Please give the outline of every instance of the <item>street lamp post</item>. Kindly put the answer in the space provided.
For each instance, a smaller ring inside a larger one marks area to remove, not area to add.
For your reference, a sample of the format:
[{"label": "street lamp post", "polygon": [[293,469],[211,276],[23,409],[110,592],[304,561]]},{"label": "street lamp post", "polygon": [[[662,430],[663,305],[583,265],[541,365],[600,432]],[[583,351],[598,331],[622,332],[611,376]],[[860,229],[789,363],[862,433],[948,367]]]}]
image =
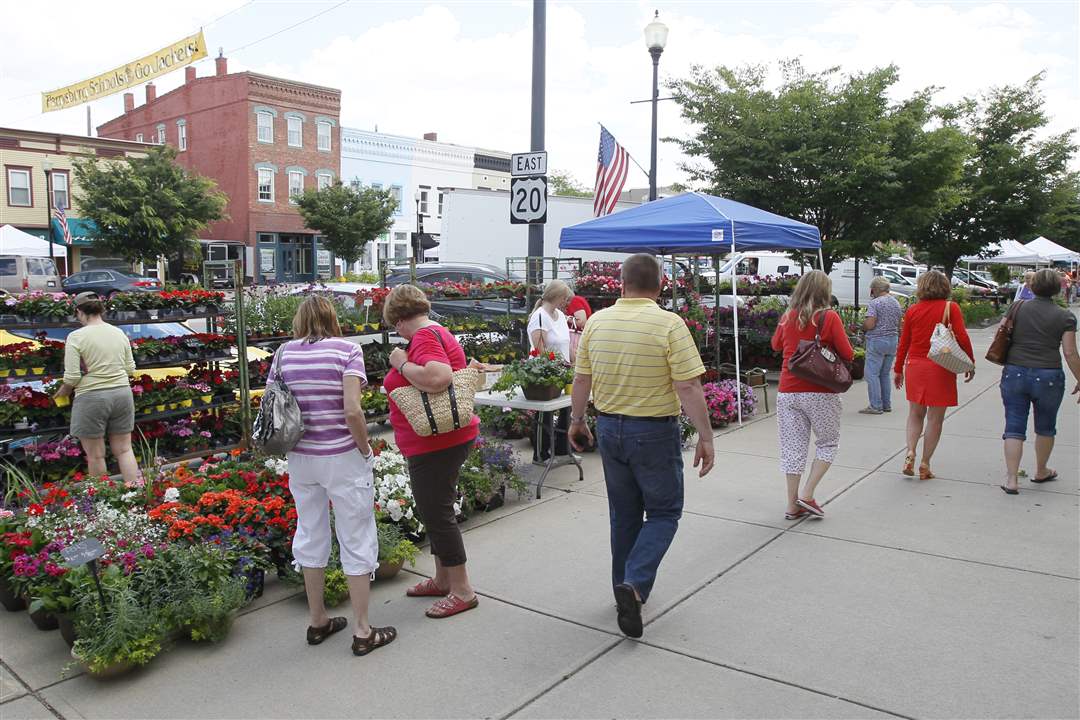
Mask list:
[{"label": "street lamp post", "polygon": [[45,181],[47,217],[46,220],[49,248],[49,260],[54,262],[53,247],[53,237],[52,214],[53,197],[51,183],[51,171],[52,167],[51,162],[46,155],[42,164],[45,177]]},{"label": "street lamp post", "polygon": [[412,258],[411,264],[413,277],[415,280],[415,266],[418,262],[422,262],[421,255],[423,251],[422,243],[423,225],[423,216],[420,211],[421,197],[421,193],[418,189],[414,194],[414,198],[416,206],[416,231],[414,235]]},{"label": "street lamp post", "polygon": [[653,69],[652,82],[652,123],[651,146],[651,159],[649,175],[649,201],[657,199],[657,144],[658,140],[657,117],[659,95],[658,90],[658,63],[666,45],[668,34],[668,27],[658,19],[658,11],[656,11],[652,22],[647,25],[644,31],[647,47],[652,58]]}]

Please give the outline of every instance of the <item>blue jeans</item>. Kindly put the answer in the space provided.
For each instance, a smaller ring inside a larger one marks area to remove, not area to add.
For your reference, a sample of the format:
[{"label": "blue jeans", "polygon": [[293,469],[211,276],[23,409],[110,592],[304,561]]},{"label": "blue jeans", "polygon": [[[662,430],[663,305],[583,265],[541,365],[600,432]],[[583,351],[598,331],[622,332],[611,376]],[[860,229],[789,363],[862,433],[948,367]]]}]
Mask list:
[{"label": "blue jeans", "polygon": [[683,508],[683,463],[680,433],[677,421],[651,421],[622,416],[601,416],[597,420],[597,438],[604,469],[609,507],[613,586],[624,582],[634,586],[644,602],[651,591],[659,565],[674,537]]},{"label": "blue jeans", "polygon": [[1005,365],[1002,371],[1000,389],[1005,411],[1005,430],[1002,438],[1026,440],[1026,433],[1029,409],[1034,406],[1034,426],[1036,436],[1056,436],[1056,419],[1065,391],[1065,374],[1061,368],[1032,368],[1014,365]]},{"label": "blue jeans", "polygon": [[864,373],[868,391],[870,407],[880,410],[886,410],[891,408],[891,369],[895,359],[897,343],[896,335],[883,337],[870,337],[866,339],[866,349]]}]

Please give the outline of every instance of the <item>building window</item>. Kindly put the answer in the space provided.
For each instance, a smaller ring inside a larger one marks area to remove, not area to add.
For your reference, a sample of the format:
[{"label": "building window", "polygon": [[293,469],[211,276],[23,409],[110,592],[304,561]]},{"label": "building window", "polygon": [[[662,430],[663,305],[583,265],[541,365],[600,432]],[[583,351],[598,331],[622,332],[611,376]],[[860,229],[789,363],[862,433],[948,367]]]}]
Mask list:
[{"label": "building window", "polygon": [[428,205],[429,199],[430,187],[426,186],[420,186],[420,191],[419,213],[423,215],[428,215],[429,213]]},{"label": "building window", "polygon": [[274,202],[274,170],[263,168],[258,169],[258,200],[264,202]]},{"label": "building window", "polygon": [[32,207],[31,170],[28,168],[22,169],[8,168],[7,172],[8,190],[8,205],[16,207]]},{"label": "building window", "polygon": [[53,208],[66,210],[70,207],[69,190],[69,177],[67,171],[53,171],[51,174],[53,198]]},{"label": "building window", "polygon": [[317,185],[317,190],[322,190],[330,186],[333,180],[332,176],[326,173],[320,173],[316,175]]},{"label": "building window", "polygon": [[402,215],[403,195],[403,190],[402,186],[396,185],[392,185],[390,189],[392,197],[395,203],[394,215]]},{"label": "building window", "polygon": [[182,119],[177,121],[178,145],[179,151],[186,151],[187,147],[187,139],[186,122]]},{"label": "building window", "polygon": [[142,133],[136,133],[135,137],[135,141],[138,142],[143,142],[144,140],[144,134]]},{"label": "building window", "polygon": [[287,142],[290,147],[302,147],[302,133],[303,119],[296,117],[287,117]]},{"label": "building window", "polygon": [[444,202],[444,193],[440,190],[437,196],[437,216],[441,218],[443,214]]},{"label": "building window", "polygon": [[409,246],[407,233],[403,232],[394,232],[394,245],[393,252],[395,261],[405,261],[408,257]]},{"label": "building window", "polygon": [[332,133],[330,123],[326,122],[317,122],[317,149],[321,151],[331,151],[331,143]]},{"label": "building window", "polygon": [[295,203],[297,197],[303,193],[304,189],[304,176],[302,172],[296,171],[290,171],[288,174],[289,196],[290,202]]},{"label": "building window", "polygon": [[166,132],[164,124],[157,124],[157,131],[156,142],[159,144],[164,144],[166,140]]},{"label": "building window", "polygon": [[269,143],[273,143],[273,117],[271,113],[267,112],[256,112],[257,122],[257,138],[258,142]]},{"label": "building window", "polygon": [[371,184],[371,188],[376,190],[380,190],[383,188],[383,184],[380,182],[372,182]]}]

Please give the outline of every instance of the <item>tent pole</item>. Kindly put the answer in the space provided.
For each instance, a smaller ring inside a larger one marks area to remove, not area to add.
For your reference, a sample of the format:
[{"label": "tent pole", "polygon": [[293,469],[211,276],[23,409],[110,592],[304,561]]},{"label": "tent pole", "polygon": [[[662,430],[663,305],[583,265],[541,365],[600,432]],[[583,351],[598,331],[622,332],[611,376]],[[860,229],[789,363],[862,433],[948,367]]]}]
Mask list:
[{"label": "tent pole", "polygon": [[824,272],[823,256],[821,248],[819,246],[818,251],[819,267],[818,269]]},{"label": "tent pole", "polygon": [[[741,355],[739,329],[737,295],[737,262],[732,268],[732,291],[733,323],[735,343],[736,389],[736,401],[739,425],[741,426],[743,422],[741,408]],[[736,250],[734,232],[734,228],[732,227],[731,255],[734,259]]]},{"label": "tent pole", "polygon": [[713,321],[715,341],[715,358],[714,363],[718,368],[721,346],[720,342],[719,323],[720,292],[719,287],[720,277],[719,273],[720,265],[720,257],[717,253],[713,255],[714,278],[714,302]]}]

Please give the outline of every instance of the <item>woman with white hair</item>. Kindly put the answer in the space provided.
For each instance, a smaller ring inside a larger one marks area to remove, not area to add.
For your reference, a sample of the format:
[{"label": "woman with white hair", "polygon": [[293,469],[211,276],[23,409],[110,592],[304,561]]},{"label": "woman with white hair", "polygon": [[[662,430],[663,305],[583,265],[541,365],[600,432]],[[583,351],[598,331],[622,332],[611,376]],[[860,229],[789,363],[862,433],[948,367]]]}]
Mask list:
[{"label": "woman with white hair", "polygon": [[876,415],[891,411],[891,385],[890,370],[895,357],[903,311],[898,301],[890,293],[890,283],[884,277],[878,276],[872,279],[870,286],[871,299],[868,304],[866,317],[863,324],[865,335],[865,368],[864,372],[870,404],[859,413]]}]

